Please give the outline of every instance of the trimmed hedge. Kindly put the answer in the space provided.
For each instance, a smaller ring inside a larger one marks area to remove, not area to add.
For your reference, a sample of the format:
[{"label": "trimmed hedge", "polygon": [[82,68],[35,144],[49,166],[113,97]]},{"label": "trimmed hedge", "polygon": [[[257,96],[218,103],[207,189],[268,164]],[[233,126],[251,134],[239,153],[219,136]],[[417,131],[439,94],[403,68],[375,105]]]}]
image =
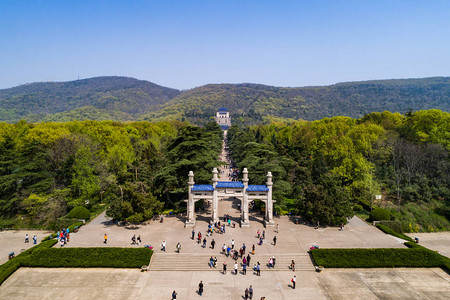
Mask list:
[{"label": "trimmed hedge", "polygon": [[148,265],[153,251],[147,248],[51,248],[35,251],[29,256],[27,260],[23,262],[23,266],[30,267],[42,267],[57,268],[61,267],[74,268],[99,267],[124,268],[139,268],[143,265]]},{"label": "trimmed hedge", "polygon": [[12,259],[0,266],[0,285],[11,275],[19,268],[20,268],[21,262],[20,264],[20,260]]},{"label": "trimmed hedge", "polygon": [[373,221],[390,220],[391,214],[392,213],[388,210],[383,208],[374,208],[370,213],[370,219]]},{"label": "trimmed hedge", "polygon": [[84,219],[86,220],[90,218],[90,211],[86,208],[83,206],[76,206],[78,207],[74,207],[67,215],[67,218],[76,219]]},{"label": "trimmed hedge", "polygon": [[390,228],[385,225],[381,224],[376,224],[375,226],[382,231],[387,234],[389,234],[405,240],[412,242],[414,242],[414,240],[410,237],[404,234],[396,232]]},{"label": "trimmed hedge", "polygon": [[43,267],[56,268],[61,267],[74,268],[97,267],[126,268],[139,268],[144,265],[148,265],[153,251],[147,248],[52,248],[57,242],[56,238],[51,240],[43,241],[39,244],[27,250],[0,266],[0,285],[12,274],[20,267]]},{"label": "trimmed hedge", "polygon": [[30,255],[35,251],[41,249],[47,249],[51,247],[56,244],[57,240],[51,240],[47,241],[43,241],[37,245],[21,253],[14,258],[8,261],[0,266],[0,285],[12,274],[19,268],[23,265],[23,262],[27,260]]},{"label": "trimmed hedge", "polygon": [[420,246],[413,246],[409,249],[391,248],[351,249],[315,249],[311,250],[311,254],[316,264],[327,268],[371,268],[394,267],[440,267],[448,270],[448,258],[442,256],[435,252]]},{"label": "trimmed hedge", "polygon": [[78,222],[76,222],[69,226],[68,228],[70,233],[73,233],[76,226],[77,227],[82,227],[80,226],[84,225],[84,223],[80,221]]}]

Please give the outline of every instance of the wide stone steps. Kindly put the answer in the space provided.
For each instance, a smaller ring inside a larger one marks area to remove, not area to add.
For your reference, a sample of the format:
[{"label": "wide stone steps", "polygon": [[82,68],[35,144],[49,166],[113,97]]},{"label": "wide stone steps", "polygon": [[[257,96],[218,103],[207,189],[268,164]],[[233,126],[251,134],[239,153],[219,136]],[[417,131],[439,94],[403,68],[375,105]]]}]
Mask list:
[{"label": "wide stone steps", "polygon": [[[210,254],[168,253],[154,253],[151,260],[149,269],[152,271],[207,271],[222,270],[224,261],[227,261],[227,271],[233,271],[235,262],[233,259],[222,254],[216,255],[218,261],[217,264],[217,268],[210,268],[209,265]],[[261,266],[261,271],[284,271],[288,270],[292,260],[294,260],[296,270],[314,270],[313,264],[308,253],[296,253],[294,254],[275,254],[276,264],[275,268],[268,268],[267,264],[271,255],[251,255],[250,268],[248,266],[247,269],[250,273],[254,264],[259,261]],[[238,259],[239,271],[242,269],[241,265],[242,259]]]}]

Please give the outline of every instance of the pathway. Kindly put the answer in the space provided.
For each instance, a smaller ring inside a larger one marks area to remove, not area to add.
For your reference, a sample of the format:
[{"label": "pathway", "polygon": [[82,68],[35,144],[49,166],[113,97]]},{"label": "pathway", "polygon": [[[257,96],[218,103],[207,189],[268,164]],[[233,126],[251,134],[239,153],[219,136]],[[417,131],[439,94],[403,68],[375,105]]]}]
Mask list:
[{"label": "pathway", "polygon": [[226,150],[225,150],[227,146],[226,142],[227,132],[225,129],[224,134],[224,138],[222,144],[222,149],[221,153],[219,157],[219,161],[228,163],[225,165],[221,165],[218,170],[219,170],[219,181],[230,181],[229,178],[229,167],[231,162],[228,159],[227,161],[228,154]]}]

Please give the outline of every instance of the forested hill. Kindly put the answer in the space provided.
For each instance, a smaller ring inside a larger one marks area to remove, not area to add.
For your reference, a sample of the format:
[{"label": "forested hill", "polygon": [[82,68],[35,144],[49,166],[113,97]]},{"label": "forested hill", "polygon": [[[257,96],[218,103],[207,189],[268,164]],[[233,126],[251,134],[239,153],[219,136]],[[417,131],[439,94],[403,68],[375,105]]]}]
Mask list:
[{"label": "forested hill", "polygon": [[41,121],[62,121],[92,119],[97,120],[144,120],[185,119],[198,124],[206,123],[219,107],[228,107],[234,119],[246,123],[259,123],[266,116],[285,118],[313,120],[340,115],[358,118],[370,112],[388,111],[405,113],[409,110],[421,110],[434,108],[450,112],[450,77],[438,77],[418,79],[384,80],[341,83],[329,86],[292,88],[268,86],[257,84],[210,84],[182,92],[174,89],[162,87],[150,82],[124,77],[98,77],[89,79],[66,82],[34,83],[0,91],[0,121],[14,122],[20,119],[25,119],[32,122]]},{"label": "forested hill", "polygon": [[361,117],[368,113],[386,111],[405,113],[409,110],[419,110],[435,108],[445,111],[450,111],[450,77],[436,77],[432,78],[370,81],[341,83],[329,86],[294,88],[275,87],[256,84],[211,84],[186,91],[167,103],[162,111],[149,115],[147,119],[164,118],[181,112],[187,119],[197,123],[213,115],[217,107],[228,107],[235,121],[239,118],[246,123],[258,122],[265,116],[296,119],[315,120],[325,117],[340,116]]},{"label": "forested hill", "polygon": [[154,111],[155,107],[164,103],[178,95],[180,91],[171,88],[163,87],[147,81],[138,80],[133,78],[112,76],[114,77],[101,77],[65,82],[46,82],[27,84],[8,89],[0,90],[0,121],[16,121],[23,118],[32,121],[44,121],[48,120],[65,121],[76,119],[92,119],[99,120],[108,119],[131,120],[144,113]]}]

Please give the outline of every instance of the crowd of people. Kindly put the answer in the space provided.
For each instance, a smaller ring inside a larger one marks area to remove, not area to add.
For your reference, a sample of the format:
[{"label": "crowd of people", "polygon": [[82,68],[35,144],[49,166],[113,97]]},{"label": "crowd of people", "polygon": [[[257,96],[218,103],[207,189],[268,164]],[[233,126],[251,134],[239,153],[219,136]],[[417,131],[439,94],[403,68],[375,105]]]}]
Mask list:
[{"label": "crowd of people", "polygon": [[[255,253],[257,245],[262,246],[267,238],[265,229],[256,231],[256,240],[246,244],[245,242],[237,244],[233,237],[228,243],[224,243],[219,250],[220,254],[225,256],[226,258],[222,266],[222,274],[226,275],[229,261],[231,261],[231,274],[236,275],[241,274],[246,276],[248,268],[252,270],[254,275],[261,276],[261,263],[257,261],[252,264],[252,257]],[[213,223],[209,223],[205,233],[200,230],[197,232],[193,229],[191,233],[191,239],[199,245],[203,249],[207,248],[208,240],[210,238],[210,249],[215,249],[216,240],[212,237],[216,234],[225,234],[228,228],[234,228],[236,224],[228,214],[225,214],[222,220]],[[230,181],[237,181],[240,175],[240,170],[234,167],[229,158],[229,149],[225,147],[225,155],[229,165],[224,170],[220,170],[220,174],[227,174]],[[253,299],[254,290],[251,284],[244,292],[243,299]],[[217,268],[218,262],[217,256],[211,255],[208,262],[209,268]],[[267,268],[276,268],[276,257],[273,255],[268,258]],[[197,292],[200,296],[203,295],[205,287],[204,282],[200,281]],[[289,269],[295,272],[295,263],[292,259]],[[273,235],[272,244],[275,247],[277,243],[277,236]],[[293,288],[295,288],[296,277],[294,276],[291,280]],[[176,299],[177,294],[174,290],[172,294],[172,299]],[[277,223],[275,232],[279,233],[279,226]],[[265,296],[259,299],[265,300]],[[238,206],[239,211],[242,208]],[[251,247],[246,245],[252,245]]]},{"label": "crowd of people", "polygon": [[69,228],[65,228],[67,229],[63,229],[57,232],[57,238],[60,244],[60,247],[62,247],[67,244],[70,240],[70,232]]},{"label": "crowd of people", "polygon": [[[65,228],[58,231],[57,230],[56,237],[56,238],[60,244],[60,247],[62,247],[68,243],[70,239],[70,232],[69,228]],[[24,243],[29,243],[30,239],[29,238],[28,232],[25,236],[25,240]],[[32,240],[33,240],[33,244],[37,244],[37,235],[33,235]]]},{"label": "crowd of people", "polygon": [[238,168],[230,168],[229,170],[228,179],[233,182],[239,181],[238,180],[239,177],[240,171]]},{"label": "crowd of people", "polygon": [[[254,275],[261,276],[261,263],[258,261],[251,266],[252,257],[255,253],[256,247],[253,242],[250,251],[245,243],[242,243],[239,247],[233,237],[228,243],[224,243],[220,249],[220,254],[224,255],[228,259],[223,262],[222,274],[226,275],[228,266],[227,262],[229,257],[233,262],[232,267],[232,274],[237,276],[240,272],[243,276],[247,274],[247,270],[251,268]],[[208,242],[207,237],[210,237],[217,233],[221,234],[226,232],[226,225],[233,227],[230,222],[231,218],[229,215],[224,215],[223,223],[219,221],[213,224],[208,224],[208,228],[206,230],[206,235],[203,235],[201,231],[195,232],[194,228],[191,233],[191,239],[197,242],[202,248],[206,248]],[[261,246],[266,238],[266,232],[264,229],[256,231],[257,244]],[[218,256],[211,255],[208,262],[209,268],[217,268]],[[268,268],[276,268],[276,258],[273,254],[268,260],[267,265]],[[253,293],[253,289],[251,286],[244,291],[245,299],[252,299]],[[213,237],[210,241],[210,248],[215,249],[216,242]],[[292,259],[289,269],[295,272],[295,263]],[[276,234],[275,236],[274,234],[272,246],[276,246],[277,240]],[[295,288],[295,275],[291,280],[293,288]],[[277,223],[275,232],[279,232],[279,227]],[[202,294],[204,287],[202,282]],[[200,286],[198,292],[200,295]]]}]

